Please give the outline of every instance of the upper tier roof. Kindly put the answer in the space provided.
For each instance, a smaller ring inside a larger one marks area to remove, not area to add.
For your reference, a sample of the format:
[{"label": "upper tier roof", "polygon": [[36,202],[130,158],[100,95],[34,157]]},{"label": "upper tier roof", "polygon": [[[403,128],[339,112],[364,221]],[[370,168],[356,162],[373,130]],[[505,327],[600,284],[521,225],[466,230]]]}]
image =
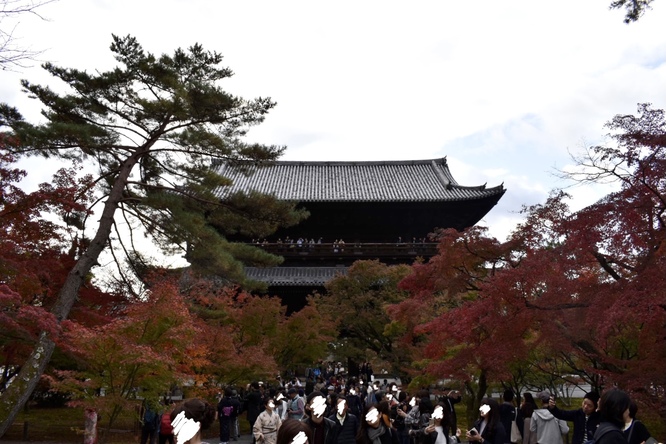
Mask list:
[{"label": "upper tier roof", "polygon": [[475,200],[503,194],[505,190],[502,185],[487,189],[485,185],[471,187],[458,185],[450,172],[445,158],[427,160],[398,161],[348,162],[321,162],[277,161],[268,163],[244,165],[240,168],[225,164],[218,165],[218,173],[232,180],[232,186],[219,189],[219,197],[222,198],[231,193],[240,191],[247,192],[253,191],[276,196],[278,199],[302,202],[341,202],[345,201],[362,202],[389,202],[450,201]]}]

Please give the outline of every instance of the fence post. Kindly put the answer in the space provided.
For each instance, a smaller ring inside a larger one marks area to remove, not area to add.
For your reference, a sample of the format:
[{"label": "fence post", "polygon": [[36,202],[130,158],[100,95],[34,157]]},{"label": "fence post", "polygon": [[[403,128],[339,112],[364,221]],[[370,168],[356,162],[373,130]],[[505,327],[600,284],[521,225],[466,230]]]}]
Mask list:
[{"label": "fence post", "polygon": [[28,433],[29,425],[28,421],[25,421],[23,425],[23,438],[22,436],[23,441],[28,441]]}]

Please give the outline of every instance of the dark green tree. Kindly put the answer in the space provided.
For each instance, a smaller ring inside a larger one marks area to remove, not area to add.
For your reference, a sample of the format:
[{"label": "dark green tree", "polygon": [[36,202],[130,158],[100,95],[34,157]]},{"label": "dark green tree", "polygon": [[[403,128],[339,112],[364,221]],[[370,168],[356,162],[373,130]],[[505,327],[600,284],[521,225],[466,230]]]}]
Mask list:
[{"label": "dark green tree", "polygon": [[[241,263],[276,265],[281,259],[247,245],[228,241],[225,235],[239,233],[264,237],[279,226],[297,223],[304,215],[291,204],[278,202],[270,197],[249,194],[228,196],[223,201],[219,197],[230,181],[217,174],[212,166],[217,162],[230,162],[241,167],[248,162],[258,163],[274,161],[283,151],[284,147],[244,143],[242,139],[250,127],[260,123],[275,104],[269,97],[247,100],[231,95],[218,84],[232,75],[232,70],[220,66],[223,57],[196,44],[186,50],[178,49],[171,55],[155,56],[145,51],[135,38],[113,36],[111,49],[119,65],[112,70],[94,73],[44,64],[43,68],[69,88],[63,93],[24,80],[22,84],[27,93],[42,102],[44,123],[28,123],[17,110],[5,104],[0,105],[0,124],[11,136],[13,153],[20,156],[40,156],[80,162],[94,167],[99,207],[91,218],[93,208],[68,221],[93,234],[85,242],[62,288],[52,290],[59,294],[51,311],[60,322],[67,318],[83,284],[105,248],[112,252],[118,263],[129,261],[131,268],[140,268],[134,242],[138,235],[121,227],[121,223],[147,235],[168,253],[181,252],[194,268],[214,273],[229,281],[246,284]],[[55,338],[43,332],[14,382],[0,396],[0,437],[4,433],[31,394],[52,354]]]},{"label": "dark green tree", "polygon": [[335,345],[335,358],[340,359],[349,358],[356,362],[368,360],[370,356],[375,355],[389,366],[391,371],[398,374],[404,382],[410,379],[406,370],[410,367],[413,359],[409,353],[409,349],[396,344],[398,338],[404,333],[400,325],[391,322],[387,310],[390,305],[405,301],[409,292],[398,288],[398,283],[412,271],[408,265],[389,265],[376,261],[357,261],[348,270],[347,275],[339,275],[326,284],[326,295],[317,297],[316,304],[320,312],[335,322],[339,341]]}]

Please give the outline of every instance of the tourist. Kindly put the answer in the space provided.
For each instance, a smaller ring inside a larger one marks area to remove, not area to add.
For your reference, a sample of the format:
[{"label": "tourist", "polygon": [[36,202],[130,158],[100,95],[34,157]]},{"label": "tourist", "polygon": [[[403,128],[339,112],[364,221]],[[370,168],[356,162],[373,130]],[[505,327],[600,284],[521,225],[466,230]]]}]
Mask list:
[{"label": "tourist", "polygon": [[605,392],[602,396],[599,402],[599,407],[600,423],[593,437],[595,444],[627,444],[627,439],[623,432],[625,425],[630,419],[630,415],[629,410],[631,401],[628,395],[623,391],[616,389],[612,389]]},{"label": "tourist", "polygon": [[542,408],[535,410],[532,415],[530,426],[530,432],[536,432],[538,444],[563,444],[562,434],[568,433],[569,428],[566,422],[555,417],[548,408],[551,400],[551,394],[545,390],[537,394],[537,398],[541,401]]},{"label": "tourist", "polygon": [[308,425],[301,421],[290,418],[287,418],[282,424],[278,431],[276,444],[313,444],[309,437],[312,435],[312,431]]},{"label": "tourist", "polygon": [[294,386],[288,390],[288,395],[289,399],[288,404],[288,417],[293,419],[300,420],[303,418],[305,410],[305,403],[302,397],[299,395],[298,391]]},{"label": "tourist", "polygon": [[[247,414],[247,419],[250,426],[250,430],[253,430],[254,424],[256,420],[260,413],[263,403],[263,397],[260,386],[259,382],[253,381],[249,386],[249,391],[246,396]],[[255,442],[255,438],[253,436],[253,443]]]},{"label": "tourist", "polygon": [[182,444],[186,443],[193,444],[202,444],[201,433],[202,430],[206,430],[211,426],[215,419],[215,408],[207,402],[201,399],[196,398],[185,401],[175,408],[171,415],[172,419],[172,425],[176,444]]},{"label": "tourist", "polygon": [[511,441],[511,435],[512,425],[515,421],[517,424],[522,421],[522,417],[519,421],[517,410],[513,403],[514,393],[512,389],[506,389],[503,394],[503,398],[504,402],[499,406],[500,412],[500,421],[501,421],[506,433],[505,437],[508,443],[516,444],[517,440]]},{"label": "tourist", "polygon": [[231,387],[227,387],[224,392],[224,394],[217,406],[218,417],[220,426],[220,444],[227,444],[230,440],[234,421],[237,417],[240,410],[240,402],[236,399],[233,398],[233,392]]},{"label": "tourist", "polygon": [[537,435],[531,431],[530,427],[532,414],[538,408],[531,393],[525,393],[523,396],[523,402],[520,407],[520,414],[523,419],[522,436],[522,444],[537,444]]},{"label": "tourist", "polygon": [[449,430],[449,420],[446,414],[446,411],[442,405],[438,405],[434,407],[432,414],[427,414],[428,420],[422,424],[422,428],[410,432],[412,436],[416,437],[416,442],[423,444],[448,444]]},{"label": "tourist", "polygon": [[263,411],[258,416],[252,429],[255,441],[259,444],[276,444],[277,438],[277,434],[282,422],[275,410],[275,402],[273,398],[268,398],[265,402]]},{"label": "tourist", "polygon": [[651,435],[646,426],[640,421],[635,418],[638,410],[638,406],[635,402],[631,401],[629,409],[629,422],[625,424],[624,430],[624,434],[627,440],[628,444],[640,444],[647,441],[651,436]]},{"label": "tourist", "polygon": [[472,429],[466,431],[466,437],[469,442],[483,444],[487,442],[489,444],[503,444],[507,441],[505,437],[506,433],[500,420],[499,413],[499,405],[495,400],[488,398],[484,398],[479,409],[480,417],[475,423]]},{"label": "tourist", "polygon": [[336,444],[355,444],[356,438],[359,428],[359,421],[357,417],[349,412],[349,408],[346,399],[340,397],[337,401],[336,411],[328,418],[335,422],[336,422],[337,429]]},{"label": "tourist", "polygon": [[382,420],[381,414],[375,405],[368,405],[365,410],[362,418],[361,418],[359,430],[356,439],[356,444],[399,444],[397,433],[394,433],[391,428],[386,426]]},{"label": "tourist", "polygon": [[337,437],[337,426],[335,422],[325,416],[326,406],[326,399],[322,392],[314,392],[308,395],[305,409],[306,415],[302,421],[308,425],[312,431],[310,438],[311,444],[334,444]]},{"label": "tourist", "polygon": [[549,410],[555,417],[561,420],[573,422],[573,434],[571,444],[581,444],[592,439],[600,421],[597,410],[599,398],[599,394],[595,391],[590,391],[584,395],[581,408],[574,410],[559,410],[554,399],[549,402]]},{"label": "tourist", "polygon": [[167,442],[170,444],[175,444],[174,440],[173,429],[171,425],[171,413],[174,407],[174,403],[171,401],[169,401],[164,412],[162,414],[160,418],[158,444],[166,444]]}]

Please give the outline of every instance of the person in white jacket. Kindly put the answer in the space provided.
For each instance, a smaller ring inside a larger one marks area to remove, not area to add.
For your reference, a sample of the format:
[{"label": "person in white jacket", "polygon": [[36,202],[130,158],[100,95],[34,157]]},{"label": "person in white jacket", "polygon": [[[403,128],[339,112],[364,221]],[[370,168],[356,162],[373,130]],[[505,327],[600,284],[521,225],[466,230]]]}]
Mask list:
[{"label": "person in white jacket", "polygon": [[555,418],[548,408],[551,397],[550,393],[546,391],[542,391],[537,394],[537,398],[542,402],[542,408],[535,410],[532,415],[530,425],[530,431],[536,433],[537,441],[538,444],[563,444],[563,435],[569,432],[569,428],[566,422]]}]

